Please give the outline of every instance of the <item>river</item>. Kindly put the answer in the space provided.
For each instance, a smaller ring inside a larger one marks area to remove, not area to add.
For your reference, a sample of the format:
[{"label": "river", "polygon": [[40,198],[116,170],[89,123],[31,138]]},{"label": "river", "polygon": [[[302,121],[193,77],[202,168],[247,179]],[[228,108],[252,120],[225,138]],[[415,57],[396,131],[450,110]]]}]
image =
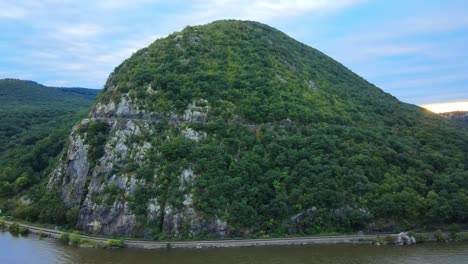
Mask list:
[{"label": "river", "polygon": [[395,246],[391,245],[383,246],[342,244],[326,245],[284,246],[276,246],[241,248],[209,249],[176,249],[154,250],[132,249],[117,249],[113,250],[82,248],[71,247],[51,238],[40,239],[33,234],[26,237],[14,237],[6,232],[0,232],[0,264],[50,264],[54,263],[61,264],[81,264],[108,263],[116,264],[125,263],[136,264],[151,263],[180,264],[186,263],[201,264],[235,263],[246,264],[280,264],[284,263],[293,264],[319,263],[324,264],[430,264],[468,264],[468,243],[431,243],[408,246]]}]

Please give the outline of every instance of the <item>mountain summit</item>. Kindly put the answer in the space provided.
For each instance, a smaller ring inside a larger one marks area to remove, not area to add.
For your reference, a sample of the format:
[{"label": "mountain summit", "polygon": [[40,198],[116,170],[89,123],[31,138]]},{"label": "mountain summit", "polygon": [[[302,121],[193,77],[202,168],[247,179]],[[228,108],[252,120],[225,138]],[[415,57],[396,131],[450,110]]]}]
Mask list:
[{"label": "mountain summit", "polygon": [[68,209],[67,220],[82,230],[99,234],[155,238],[184,238],[258,236],[272,234],[308,234],[333,231],[368,230],[385,230],[468,221],[468,193],[468,138],[465,130],[458,129],[445,119],[415,106],[400,102],[319,51],[305,45],[266,25],[255,22],[229,20],[187,27],[138,51],[116,68],[109,77],[89,116],[74,127],[70,137],[68,147],[48,183],[49,190],[58,193]]}]

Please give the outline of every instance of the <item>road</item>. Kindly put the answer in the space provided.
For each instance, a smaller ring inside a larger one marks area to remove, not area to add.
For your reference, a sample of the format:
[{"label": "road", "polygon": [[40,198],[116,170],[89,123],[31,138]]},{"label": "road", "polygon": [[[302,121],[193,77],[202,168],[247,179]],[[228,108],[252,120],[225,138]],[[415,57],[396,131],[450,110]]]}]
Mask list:
[{"label": "road", "polygon": [[[164,242],[140,240],[124,240],[125,247],[132,248],[154,249],[171,248],[211,248],[234,247],[270,246],[275,245],[294,245],[317,244],[351,243],[361,243],[366,240],[375,238],[379,235],[344,235],[340,236],[301,237],[276,238],[264,239],[214,240],[206,241],[164,241]],[[19,225],[29,229],[30,233],[38,234],[41,233],[51,237],[58,238],[66,232],[23,224]],[[93,237],[95,236],[78,235],[80,238],[101,243],[112,239],[113,238]],[[6,221],[7,226],[12,224],[14,222]],[[384,235],[380,234],[380,236],[386,236],[386,234]]]}]

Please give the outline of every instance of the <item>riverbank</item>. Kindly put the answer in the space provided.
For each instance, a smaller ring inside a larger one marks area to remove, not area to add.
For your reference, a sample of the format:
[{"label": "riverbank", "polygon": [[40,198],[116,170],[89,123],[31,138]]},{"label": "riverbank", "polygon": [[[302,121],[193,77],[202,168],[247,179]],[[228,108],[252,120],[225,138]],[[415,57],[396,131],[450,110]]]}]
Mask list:
[{"label": "riverbank", "polygon": [[[370,235],[347,235],[331,236],[309,237],[295,237],[279,238],[257,239],[241,239],[219,240],[195,241],[158,241],[136,240],[123,240],[123,246],[129,248],[154,249],[177,248],[216,248],[239,247],[270,246],[300,245],[317,244],[335,244],[340,243],[367,244],[376,243],[380,244],[387,239],[397,237],[399,234],[374,234]],[[30,233],[60,239],[69,234],[67,232],[18,223],[22,227],[28,229]],[[77,234],[71,234],[75,237],[93,244],[100,245],[111,244],[116,238],[110,238],[90,236]],[[416,235],[427,238],[427,241],[437,241],[431,233],[417,233]],[[5,221],[6,226],[10,226],[16,222]],[[462,232],[459,234],[467,235],[468,232]]]}]

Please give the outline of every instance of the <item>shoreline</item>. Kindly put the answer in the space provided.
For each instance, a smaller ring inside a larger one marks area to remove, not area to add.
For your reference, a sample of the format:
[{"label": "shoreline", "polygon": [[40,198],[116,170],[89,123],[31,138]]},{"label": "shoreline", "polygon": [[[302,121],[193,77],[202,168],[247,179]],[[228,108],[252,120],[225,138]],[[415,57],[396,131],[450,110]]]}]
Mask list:
[{"label": "shoreline", "polygon": [[[353,244],[372,244],[372,240],[379,239],[389,236],[396,236],[399,234],[379,234],[363,235],[347,235],[325,236],[292,237],[278,238],[243,239],[212,240],[176,241],[159,241],[137,240],[123,240],[124,246],[126,248],[153,249],[167,249],[171,248],[186,249],[215,248],[242,247],[273,246],[301,245],[316,244],[336,244],[340,243]],[[58,239],[63,235],[72,233],[62,231],[38,227],[9,221],[5,221],[5,225],[9,226],[15,223],[24,228],[28,229],[31,234],[42,235],[53,238]],[[108,238],[74,234],[81,239],[101,244],[109,241],[116,240],[116,238]],[[418,233],[418,235],[429,235],[432,233]],[[467,232],[461,232],[461,234],[467,234]],[[436,241],[432,239],[427,241]]]}]

